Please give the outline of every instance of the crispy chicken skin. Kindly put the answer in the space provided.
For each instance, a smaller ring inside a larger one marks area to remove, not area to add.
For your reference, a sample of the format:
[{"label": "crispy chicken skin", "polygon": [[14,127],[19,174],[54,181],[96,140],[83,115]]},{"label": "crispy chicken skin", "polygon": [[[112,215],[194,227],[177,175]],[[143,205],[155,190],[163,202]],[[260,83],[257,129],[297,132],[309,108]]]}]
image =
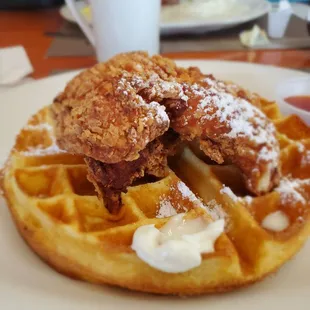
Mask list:
[{"label": "crispy chicken skin", "polygon": [[62,95],[56,98],[52,106],[52,110],[56,121],[56,136],[59,146],[73,153],[80,153],[106,163],[116,163],[123,160],[131,161],[139,158],[139,152],[145,148],[147,144],[168,130],[170,121],[165,111],[164,107],[155,102],[146,103],[141,96],[137,95],[130,83],[130,77],[126,77],[122,74],[117,76],[103,76],[101,84],[96,88],[90,91],[80,98],[63,98]]},{"label": "crispy chicken skin", "polygon": [[[260,104],[255,95],[247,94],[236,87],[232,89],[224,83],[216,80],[211,76],[206,76],[202,79],[198,80],[190,85],[183,85],[184,94],[189,99],[185,102],[176,104],[176,101],[167,99],[162,102],[166,107],[171,120],[171,127],[184,139],[190,141],[198,141],[201,150],[214,161],[220,164],[228,161],[234,163],[242,172],[247,189],[256,195],[260,195],[269,191],[278,183],[280,175],[279,170],[279,147],[274,126],[261,111],[248,101],[251,96],[256,106]],[[181,107],[176,110],[176,106]]]},{"label": "crispy chicken skin", "polygon": [[126,191],[126,187],[136,180],[147,174],[159,177],[164,177],[167,171],[167,156],[174,147],[177,139],[171,139],[171,134],[167,133],[170,122],[164,106],[153,100],[149,101],[144,98],[144,89],[153,89],[154,98],[179,98],[180,84],[173,83],[167,87],[162,83],[157,87],[156,80],[160,75],[167,80],[175,64],[159,57],[158,65],[152,61],[143,53],[133,53],[118,56],[105,63],[85,71],[71,81],[64,90],[54,101],[51,107],[51,111],[54,121],[56,137],[58,145],[69,152],[83,154],[89,169],[89,179],[94,183],[100,197],[104,199],[108,209],[114,214],[120,207],[120,193]]},{"label": "crispy chicken skin", "polygon": [[179,144],[179,138],[177,134],[170,129],[167,133],[148,144],[146,148],[139,153],[139,158],[133,161],[123,161],[113,164],[107,164],[94,159],[90,157],[85,157],[85,161],[89,169],[88,178],[95,186],[100,200],[104,202],[108,210],[112,213],[117,213],[121,207],[121,193],[126,191],[128,186],[146,176],[152,176],[158,178],[165,177],[168,173],[167,157],[175,154]]},{"label": "crispy chicken skin", "polygon": [[[105,63],[101,63],[83,72],[69,82],[64,91],[54,101],[51,107],[52,114],[55,121],[57,143],[62,148],[70,152],[83,154],[106,163],[116,163],[123,160],[130,161],[137,159],[140,151],[144,149],[147,144],[168,130],[170,122],[164,106],[157,103],[165,98],[180,98],[181,85],[175,82],[165,83],[178,75],[177,68],[174,62],[159,56],[149,57],[143,52],[120,54]],[[148,100],[142,92],[147,89],[151,89],[154,100]],[[162,84],[157,84],[159,79]]]},{"label": "crispy chicken skin", "polygon": [[[167,73],[168,77],[164,74],[151,76],[153,82],[141,91],[146,101],[154,100],[165,106],[171,122],[170,126],[185,140],[190,141],[195,140],[199,142],[201,150],[214,161],[221,164],[227,161],[234,163],[241,171],[244,177],[246,186],[249,191],[257,195],[263,194],[269,191],[278,183],[280,175],[279,168],[279,147],[274,126],[259,109],[262,98],[255,94],[247,91],[235,84],[216,80],[212,75],[204,75],[198,68],[192,67],[186,69],[178,67],[173,64],[164,62],[160,56],[152,57],[153,62],[157,63]],[[176,89],[179,84],[178,96],[169,97],[158,96],[158,89]]]},{"label": "crispy chicken skin", "polygon": [[126,191],[126,187],[146,174],[163,177],[167,168],[167,159],[178,140],[168,138],[167,132],[170,127],[185,141],[198,141],[204,153],[219,164],[227,160],[237,165],[243,174],[247,188],[252,192],[259,195],[268,191],[278,182],[279,148],[275,135],[274,126],[260,110],[260,97],[250,93],[231,83],[224,83],[204,74],[197,68],[180,68],[172,61],[159,56],[150,57],[144,52],[134,52],[116,56],[104,63],[99,64],[81,73],[70,82],[65,89],[54,101],[51,107],[51,111],[54,121],[57,142],[61,148],[73,153],[83,154],[89,169],[89,178],[95,185],[98,192],[111,212],[117,212],[121,205],[121,192]]}]

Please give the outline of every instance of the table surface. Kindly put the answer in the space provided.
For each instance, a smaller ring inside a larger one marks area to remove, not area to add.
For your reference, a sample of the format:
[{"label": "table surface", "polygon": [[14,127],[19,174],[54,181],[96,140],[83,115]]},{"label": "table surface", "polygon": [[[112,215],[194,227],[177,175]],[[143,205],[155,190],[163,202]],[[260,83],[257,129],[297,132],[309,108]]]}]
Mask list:
[{"label": "table surface", "polygon": [[[54,38],[45,35],[46,32],[54,32],[58,30],[64,22],[57,9],[52,9],[36,11],[0,11],[0,47],[5,47],[17,45],[23,45],[25,48],[34,68],[34,72],[32,76],[35,78],[40,78],[51,74],[56,71],[72,70],[93,65],[96,61],[94,57],[46,57],[46,52]],[[305,50],[289,50],[229,51],[205,52],[186,52],[165,54],[165,56],[175,59],[214,59],[231,60],[273,65],[290,68],[301,69],[310,69],[310,49]]]}]

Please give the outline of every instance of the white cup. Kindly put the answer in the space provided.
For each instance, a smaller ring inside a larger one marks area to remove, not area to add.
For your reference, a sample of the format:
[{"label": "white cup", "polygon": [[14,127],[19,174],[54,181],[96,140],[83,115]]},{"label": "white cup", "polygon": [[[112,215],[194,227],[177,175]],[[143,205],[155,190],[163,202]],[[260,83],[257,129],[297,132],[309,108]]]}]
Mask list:
[{"label": "white cup", "polygon": [[135,51],[140,50],[146,51],[151,55],[159,52],[159,29],[161,0],[90,0],[92,15],[92,29],[79,11],[74,0],[65,0],[67,5],[75,19],[93,46],[95,47],[98,61],[104,61],[116,54],[123,52]]},{"label": "white cup", "polygon": [[281,38],[284,36],[292,14],[292,9],[289,3],[286,1],[281,0],[279,4],[284,3],[282,6],[278,6],[273,8],[269,13],[268,16],[268,23],[267,27],[268,35],[272,38]]}]

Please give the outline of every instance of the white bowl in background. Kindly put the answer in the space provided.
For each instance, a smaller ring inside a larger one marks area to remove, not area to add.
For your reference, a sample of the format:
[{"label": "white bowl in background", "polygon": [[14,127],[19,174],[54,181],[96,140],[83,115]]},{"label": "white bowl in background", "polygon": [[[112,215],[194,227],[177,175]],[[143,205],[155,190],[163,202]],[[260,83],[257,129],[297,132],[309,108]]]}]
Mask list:
[{"label": "white bowl in background", "polygon": [[286,98],[294,96],[310,96],[310,75],[307,77],[302,77],[292,78],[285,80],[278,85],[276,89],[276,93],[277,101],[282,112],[286,115],[291,114],[295,114],[299,116],[310,126],[310,112],[294,106],[288,103],[285,99]]}]

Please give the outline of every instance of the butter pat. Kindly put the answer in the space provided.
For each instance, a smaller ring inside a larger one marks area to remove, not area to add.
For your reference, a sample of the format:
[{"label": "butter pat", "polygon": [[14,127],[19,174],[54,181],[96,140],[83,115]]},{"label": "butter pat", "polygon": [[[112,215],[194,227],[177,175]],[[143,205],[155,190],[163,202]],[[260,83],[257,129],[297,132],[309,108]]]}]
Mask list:
[{"label": "butter pat", "polygon": [[136,253],[139,258],[154,268],[169,273],[178,273],[187,271],[200,265],[202,261],[201,254],[214,252],[214,244],[217,239],[224,231],[224,220],[222,219],[208,224],[202,217],[190,220],[183,219],[184,214],[177,214],[170,219],[160,230],[153,225],[145,225],[138,228],[135,232],[133,238],[132,248]]},{"label": "butter pat", "polygon": [[263,221],[262,222],[262,227],[268,230],[278,232],[285,230],[289,225],[289,219],[287,215],[282,211],[277,211],[272,213],[271,213],[265,217]]}]

